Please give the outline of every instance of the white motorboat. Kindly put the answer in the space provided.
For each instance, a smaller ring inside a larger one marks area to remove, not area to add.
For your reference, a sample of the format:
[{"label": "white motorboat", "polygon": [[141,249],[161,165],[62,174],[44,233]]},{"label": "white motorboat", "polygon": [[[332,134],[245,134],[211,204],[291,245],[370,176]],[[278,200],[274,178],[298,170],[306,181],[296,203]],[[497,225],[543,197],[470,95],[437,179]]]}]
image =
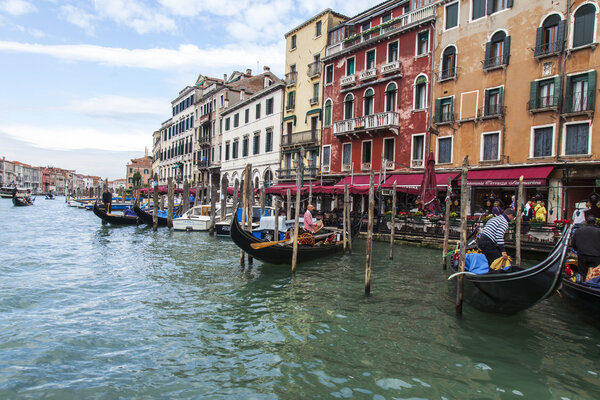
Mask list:
[{"label": "white motorboat", "polygon": [[[211,205],[199,205],[193,207],[178,218],[173,220],[173,230],[190,231],[208,231],[210,227],[210,221]],[[215,222],[220,222],[220,205],[217,203],[216,209]],[[231,216],[232,208],[229,204],[226,209],[226,217]]]}]

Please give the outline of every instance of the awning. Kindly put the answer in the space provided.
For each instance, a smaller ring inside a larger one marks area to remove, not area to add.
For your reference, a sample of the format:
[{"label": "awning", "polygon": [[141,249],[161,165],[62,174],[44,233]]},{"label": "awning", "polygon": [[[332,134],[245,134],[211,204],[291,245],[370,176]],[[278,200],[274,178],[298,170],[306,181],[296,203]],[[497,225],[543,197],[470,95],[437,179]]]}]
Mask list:
[{"label": "awning", "polygon": [[[423,174],[393,174],[388,177],[382,186],[384,188],[393,188],[394,181],[398,188],[405,188],[416,189],[420,188],[423,178]],[[447,188],[448,178],[455,179],[458,175],[458,173],[436,173],[436,184],[438,188]]]},{"label": "awning", "polygon": [[520,175],[524,176],[523,186],[543,186],[547,184],[547,178],[554,168],[553,166],[536,166],[534,167],[510,168],[500,169],[476,170],[469,171],[467,177],[467,186],[474,186],[499,187],[507,187],[518,186]]},{"label": "awning", "polygon": [[[265,189],[265,194],[275,194],[283,196],[287,196],[287,189],[290,189],[292,195],[296,195],[296,183],[280,183],[269,187]],[[301,194],[308,193],[308,188],[309,187],[305,186],[301,188]]]},{"label": "awning", "polygon": [[178,168],[182,166],[181,162],[180,164],[177,164],[172,167],[174,169]]},{"label": "awning", "polygon": [[[357,194],[364,195],[369,193],[370,179],[370,175],[359,175],[355,176],[347,176],[334,185],[335,193],[340,194],[344,194],[344,187],[345,183],[348,183],[349,191],[352,194]],[[374,177],[374,187],[376,190],[379,186],[379,174]]]},{"label": "awning", "polygon": [[291,116],[284,117],[283,120],[284,122],[289,120],[293,120],[293,125],[296,126],[296,117],[295,115],[291,115]]},{"label": "awning", "polygon": [[310,110],[306,113],[305,122],[305,123],[308,122],[308,116],[312,114],[316,114],[316,112],[319,116],[319,119],[321,119],[321,108],[318,108]]}]

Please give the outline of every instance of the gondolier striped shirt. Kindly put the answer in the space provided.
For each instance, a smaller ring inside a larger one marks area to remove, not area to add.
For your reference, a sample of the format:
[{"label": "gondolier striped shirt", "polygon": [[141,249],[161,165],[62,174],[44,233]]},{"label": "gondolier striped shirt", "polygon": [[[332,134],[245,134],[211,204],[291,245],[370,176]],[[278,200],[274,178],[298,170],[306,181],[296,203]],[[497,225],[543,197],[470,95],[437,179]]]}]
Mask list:
[{"label": "gondolier striped shirt", "polygon": [[485,225],[481,232],[481,235],[484,236],[496,244],[500,249],[500,251],[505,251],[504,236],[509,225],[508,224],[509,220],[505,213],[497,216],[490,219]]}]

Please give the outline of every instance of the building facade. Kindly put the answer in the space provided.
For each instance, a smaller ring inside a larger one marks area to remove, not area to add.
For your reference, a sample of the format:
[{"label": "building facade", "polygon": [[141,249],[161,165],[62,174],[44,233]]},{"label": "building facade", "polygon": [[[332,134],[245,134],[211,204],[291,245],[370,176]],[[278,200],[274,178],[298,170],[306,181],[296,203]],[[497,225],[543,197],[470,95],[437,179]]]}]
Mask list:
[{"label": "building facade", "polygon": [[148,185],[152,183],[152,168],[153,160],[152,156],[148,156],[147,153],[144,157],[133,159],[126,165],[126,176],[127,188],[133,188],[133,178],[134,174],[139,173],[141,176],[141,180],[140,185]]}]

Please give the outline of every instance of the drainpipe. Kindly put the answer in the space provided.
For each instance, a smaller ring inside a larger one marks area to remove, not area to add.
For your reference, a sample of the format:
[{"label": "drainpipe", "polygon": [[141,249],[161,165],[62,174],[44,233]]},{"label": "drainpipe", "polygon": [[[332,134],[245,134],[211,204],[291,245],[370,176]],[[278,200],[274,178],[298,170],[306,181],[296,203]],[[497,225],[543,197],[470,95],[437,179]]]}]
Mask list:
[{"label": "drainpipe", "polygon": [[427,114],[427,124],[428,128],[426,138],[427,144],[426,142],[425,146],[427,150],[426,155],[424,155],[424,166],[431,150],[431,137],[433,130],[431,114],[433,111],[433,87],[435,78],[434,74],[435,56],[435,50],[436,24],[432,22],[431,27],[432,32],[430,59],[430,74],[429,97],[429,106]]}]

